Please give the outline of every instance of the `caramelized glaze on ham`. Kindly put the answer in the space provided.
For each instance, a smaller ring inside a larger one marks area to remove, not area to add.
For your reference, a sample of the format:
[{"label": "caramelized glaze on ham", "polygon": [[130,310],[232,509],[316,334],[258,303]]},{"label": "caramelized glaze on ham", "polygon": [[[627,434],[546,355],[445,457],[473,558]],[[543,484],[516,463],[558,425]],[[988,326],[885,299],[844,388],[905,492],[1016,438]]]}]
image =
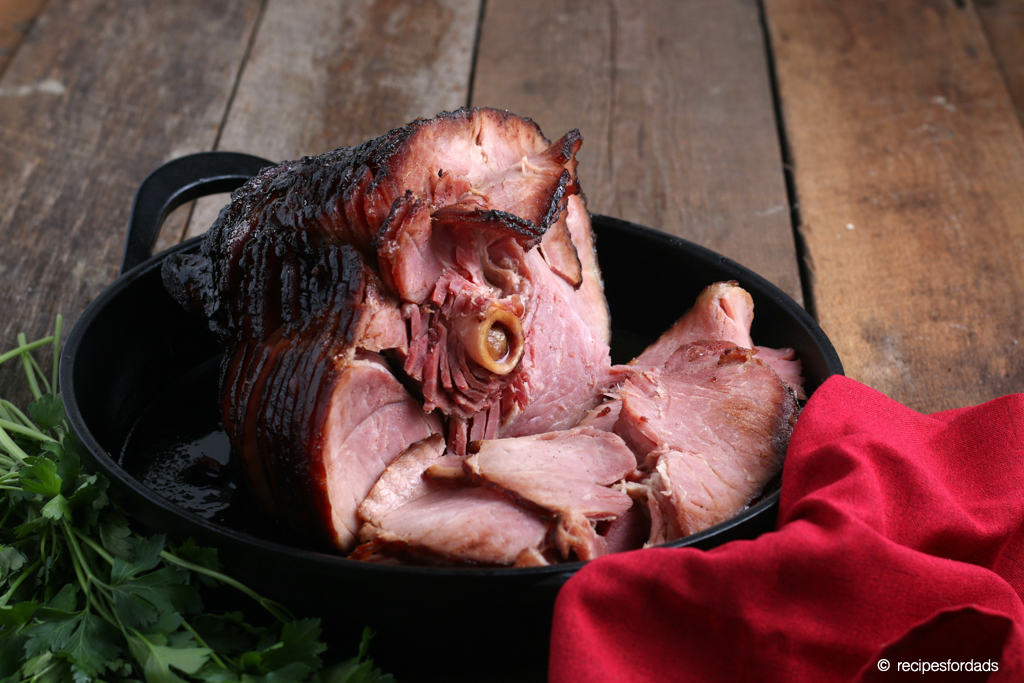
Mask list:
[{"label": "caramelized glaze on ham", "polygon": [[221,377],[223,421],[259,502],[303,533],[320,538],[357,560],[460,566],[541,566],[679,538],[732,516],[751,501],[779,468],[798,405],[787,384],[802,392],[799,362],[788,350],[759,349],[750,337],[753,301],[736,283],[716,283],[702,292],[693,309],[630,365],[611,367],[609,317],[587,208],[576,177],[577,130],[551,143],[530,120],[492,109],[465,109],[410,123],[363,144],[266,168],[234,194],[195,255],[173,255],[163,265],[165,287],[185,308],[201,311],[226,348]]},{"label": "caramelized glaze on ham", "polygon": [[[391,461],[411,443],[444,430],[449,452],[464,453],[468,441],[571,427],[595,404],[609,385],[609,321],[587,213],[576,177],[576,153],[583,139],[576,130],[551,143],[532,121],[493,109],[465,109],[410,123],[363,144],[266,168],[238,191],[207,234],[197,255],[172,255],[162,267],[166,289],[187,308],[202,311],[226,348],[222,377],[224,423],[262,505],[304,529],[316,529],[343,552],[352,549],[356,508]],[[367,385],[379,389],[380,399],[363,391]]]}]

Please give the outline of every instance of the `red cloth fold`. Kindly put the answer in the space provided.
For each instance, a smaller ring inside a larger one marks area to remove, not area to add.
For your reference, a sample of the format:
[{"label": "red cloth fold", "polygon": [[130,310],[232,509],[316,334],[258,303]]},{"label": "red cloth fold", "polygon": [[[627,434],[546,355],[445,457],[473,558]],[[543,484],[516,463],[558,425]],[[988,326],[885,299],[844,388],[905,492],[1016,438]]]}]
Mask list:
[{"label": "red cloth fold", "polygon": [[[1024,673],[1024,395],[1010,395],[979,406],[928,415],[919,414],[846,377],[832,377],[815,392],[797,422],[785,463],[777,529],[752,541],[736,541],[706,552],[694,549],[650,549],[608,556],[589,563],[561,589],[555,608],[550,658],[550,681],[884,681],[909,676],[898,668],[905,665],[920,680],[922,666],[959,680],[1023,681]],[[987,663],[989,671],[968,672]]]}]

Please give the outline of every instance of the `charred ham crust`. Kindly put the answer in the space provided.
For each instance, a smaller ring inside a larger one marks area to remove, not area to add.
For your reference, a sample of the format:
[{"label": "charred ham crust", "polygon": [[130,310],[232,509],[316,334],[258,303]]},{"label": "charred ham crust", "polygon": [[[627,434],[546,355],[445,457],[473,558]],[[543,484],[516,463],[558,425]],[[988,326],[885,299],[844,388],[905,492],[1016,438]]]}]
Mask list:
[{"label": "charred ham crust", "polygon": [[234,450],[244,458],[251,486],[259,502],[269,512],[283,516],[295,527],[315,532],[330,521],[330,506],[327,499],[323,461],[308,454],[319,451],[329,398],[338,375],[334,358],[345,351],[364,310],[363,301],[372,275],[357,252],[348,245],[327,249],[324,261],[325,279],[336,284],[330,288],[309,293],[317,302],[317,314],[304,318],[300,324],[281,326],[266,338],[235,342],[222,367],[222,405],[224,424]]},{"label": "charred ham crust", "polygon": [[[339,363],[364,349],[386,353],[396,366],[412,341],[412,318],[395,346],[370,347],[366,339],[367,291],[386,301],[389,308],[407,314],[397,287],[406,262],[390,262],[398,241],[415,239],[432,251],[434,230],[451,243],[465,241],[439,258],[445,268],[493,297],[494,285],[458,258],[485,252],[497,243],[511,282],[527,281],[526,251],[539,243],[552,225],[564,225],[570,195],[579,194],[575,156],[582,140],[577,130],[550,144],[535,123],[496,109],[462,109],[398,128],[368,142],[266,168],[236,191],[203,240],[198,254],[170,257],[163,264],[162,276],[169,294],[188,310],[201,310],[226,348],[221,381],[224,420],[235,449],[244,458],[254,491],[264,508],[284,514],[296,528],[324,529],[330,526],[331,512],[320,449],[329,397],[338,380]],[[450,417],[449,430],[469,438],[495,437],[501,421],[503,392],[525,397],[525,389],[466,360],[463,347],[448,338],[448,316],[444,306],[461,302],[454,295],[450,302],[417,299],[427,323],[437,320],[429,348],[409,351],[403,362],[404,373],[392,372]],[[420,361],[436,347],[437,364],[425,365]],[[499,295],[519,301],[510,284]],[[441,279],[426,278],[432,297]],[[559,255],[575,246],[570,239],[559,245]],[[444,193],[436,205],[434,191],[440,186]]]},{"label": "charred ham crust", "polygon": [[484,229],[503,234],[507,234],[516,238],[527,247],[535,245],[542,238],[547,226],[540,227],[529,220],[501,210],[492,210],[468,209],[458,205],[451,205],[437,210],[433,214],[434,226],[439,227],[447,227],[462,226],[475,229]]},{"label": "charred ham crust", "polygon": [[[169,293],[188,310],[203,310],[213,331],[224,339],[254,332],[264,337],[273,330],[284,301],[297,295],[288,285],[281,293],[268,290],[266,282],[280,269],[295,276],[296,285],[313,265],[302,265],[327,240],[353,245],[374,266],[385,221],[407,190],[422,198],[431,191],[421,178],[415,187],[391,187],[400,177],[415,150],[414,141],[420,135],[459,134],[458,128],[477,126],[477,143],[488,123],[508,136],[529,136],[537,142],[551,146],[534,122],[500,110],[463,108],[428,120],[420,119],[360,145],[283,163],[266,169],[238,189],[205,237],[198,256],[172,256],[166,260],[161,273]],[[496,208],[439,208],[433,212],[439,225],[461,223],[471,228],[495,230],[516,236],[527,248],[534,246],[565,209],[565,196],[579,192],[575,155],[583,139],[575,129],[562,138],[552,160],[565,168],[545,189],[536,215],[523,216]],[[233,294],[250,290],[253,296],[231,301]],[[241,332],[247,316],[254,327]]]}]

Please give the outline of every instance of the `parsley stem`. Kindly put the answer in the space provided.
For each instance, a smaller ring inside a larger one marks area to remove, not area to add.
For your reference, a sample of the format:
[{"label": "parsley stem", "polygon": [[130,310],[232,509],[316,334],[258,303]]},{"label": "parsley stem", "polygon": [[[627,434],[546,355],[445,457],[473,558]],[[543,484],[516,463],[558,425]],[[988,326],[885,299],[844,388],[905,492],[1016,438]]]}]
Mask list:
[{"label": "parsley stem", "polygon": [[43,385],[42,389],[44,394],[52,394],[53,393],[51,385],[47,376],[42,369],[35,357],[26,353],[22,358],[27,358],[37,376],[39,381],[41,381]]},{"label": "parsley stem", "polygon": [[77,542],[73,533],[66,520],[61,520],[61,526],[68,544],[71,550],[70,556],[75,573],[86,597],[86,610],[95,607],[102,617],[110,623],[117,623],[106,612],[98,600],[94,600],[92,589],[92,585],[95,579],[89,570],[88,563]]},{"label": "parsley stem", "polygon": [[[0,364],[17,357],[27,352],[54,342],[54,336],[49,336],[44,338],[4,353],[0,355]],[[23,337],[25,335],[19,335]]]},{"label": "parsley stem", "polygon": [[13,457],[23,464],[26,458],[29,457],[11,438],[2,426],[0,426],[0,445]]},{"label": "parsley stem", "polygon": [[53,357],[52,380],[51,386],[55,394],[58,390],[58,377],[60,354],[61,345],[62,315],[58,313],[56,317],[54,334],[53,335]]},{"label": "parsley stem", "polygon": [[99,555],[110,564],[113,565],[115,559],[106,550],[93,539],[84,534],[77,529],[73,529],[76,536],[88,545]]},{"label": "parsley stem", "polygon": [[22,352],[22,360],[30,387],[34,397],[37,401],[42,396],[31,361],[31,356],[26,352],[28,348],[25,333],[19,333],[17,337],[19,348]]},{"label": "parsley stem", "polygon": [[198,632],[197,633],[186,620],[182,618],[182,626],[187,630],[192,633],[197,643],[204,648],[210,650],[210,657],[221,667],[226,670],[230,670],[228,666],[221,660],[214,649],[208,645]]},{"label": "parsley stem", "polygon": [[31,566],[20,574],[17,579],[10,583],[10,589],[2,596],[0,596],[0,607],[5,606],[10,598],[25,579],[37,569],[42,562],[42,557],[39,557]]},{"label": "parsley stem", "polygon": [[187,561],[178,557],[167,551],[161,551],[160,556],[166,561],[204,575],[231,586],[248,596],[260,604],[277,619],[284,623],[294,621],[295,617],[283,606],[260,595],[247,586],[236,580],[219,572]]},{"label": "parsley stem", "polygon": [[76,539],[81,532],[71,528],[66,520],[62,519],[61,524],[73,552],[80,559],[83,571],[85,572],[90,583],[102,588],[110,589],[109,585],[102,581],[92,573],[91,566],[78,543]]},{"label": "parsley stem", "polygon": [[94,585],[99,589],[101,594],[106,595],[105,591],[110,591],[109,587],[92,574],[88,561],[77,542],[75,535],[66,520],[61,520],[61,526],[71,550],[70,554],[74,570],[86,596],[86,610],[95,609],[99,616],[111,624],[120,626],[120,621],[113,616],[107,610],[98,597],[93,595],[92,586]]},{"label": "parsley stem", "polygon": [[27,427],[35,427],[35,425],[30,418],[13,404],[6,400],[0,399],[0,404],[6,411],[10,413],[10,416],[16,418]]},{"label": "parsley stem", "polygon": [[0,419],[0,427],[10,432],[18,433],[36,440],[43,441],[56,442],[55,439],[36,430],[19,424],[2,419]]}]

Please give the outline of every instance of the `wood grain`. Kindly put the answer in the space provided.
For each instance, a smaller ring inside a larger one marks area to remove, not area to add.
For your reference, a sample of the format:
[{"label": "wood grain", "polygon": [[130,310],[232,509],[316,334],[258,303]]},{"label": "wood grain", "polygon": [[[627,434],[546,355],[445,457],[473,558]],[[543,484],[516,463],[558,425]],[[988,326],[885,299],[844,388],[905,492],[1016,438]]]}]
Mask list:
[{"label": "wood grain", "polygon": [[21,43],[26,33],[44,4],[46,0],[0,0],[0,74],[2,74],[5,67],[13,54]]},{"label": "wood grain", "polygon": [[812,290],[819,321],[836,346],[849,375],[920,411],[929,411],[973,404],[1024,388],[1024,307],[1024,182],[1024,134],[973,6],[948,0],[826,2],[819,0],[767,0],[765,5],[788,136],[791,143],[803,234],[813,274]]},{"label": "wood grain", "polygon": [[[55,0],[46,6],[0,79],[0,239],[5,247],[0,253],[0,348],[11,347],[19,330],[31,337],[45,335],[58,311],[67,319],[66,331],[85,307],[117,274],[131,200],[136,187],[149,171],[170,158],[212,147],[261,5],[258,0],[230,3],[211,3],[198,0],[169,3],[138,3],[131,0]],[[13,379],[6,367],[0,377],[0,395]]]},{"label": "wood grain", "polygon": [[585,140],[580,153],[580,177],[591,210],[649,225],[708,246],[756,270],[800,301],[801,290],[758,3],[752,0],[657,0],[578,3],[567,0],[491,0],[486,4],[473,91],[473,105],[502,107],[535,119],[549,137],[557,137],[570,128],[580,128]]},{"label": "wood grain", "polygon": [[[282,0],[270,0],[217,148],[254,154],[279,162],[362,142],[415,119],[467,105],[473,49],[480,6],[480,0],[429,0],[410,2],[395,0],[359,0],[343,3],[330,0],[314,0],[298,3]],[[204,233],[226,200],[222,197],[198,202],[187,236]]]},{"label": "wood grain", "polygon": [[975,5],[995,57],[1012,98],[1020,119],[1024,122],[1024,0],[977,0]]}]

